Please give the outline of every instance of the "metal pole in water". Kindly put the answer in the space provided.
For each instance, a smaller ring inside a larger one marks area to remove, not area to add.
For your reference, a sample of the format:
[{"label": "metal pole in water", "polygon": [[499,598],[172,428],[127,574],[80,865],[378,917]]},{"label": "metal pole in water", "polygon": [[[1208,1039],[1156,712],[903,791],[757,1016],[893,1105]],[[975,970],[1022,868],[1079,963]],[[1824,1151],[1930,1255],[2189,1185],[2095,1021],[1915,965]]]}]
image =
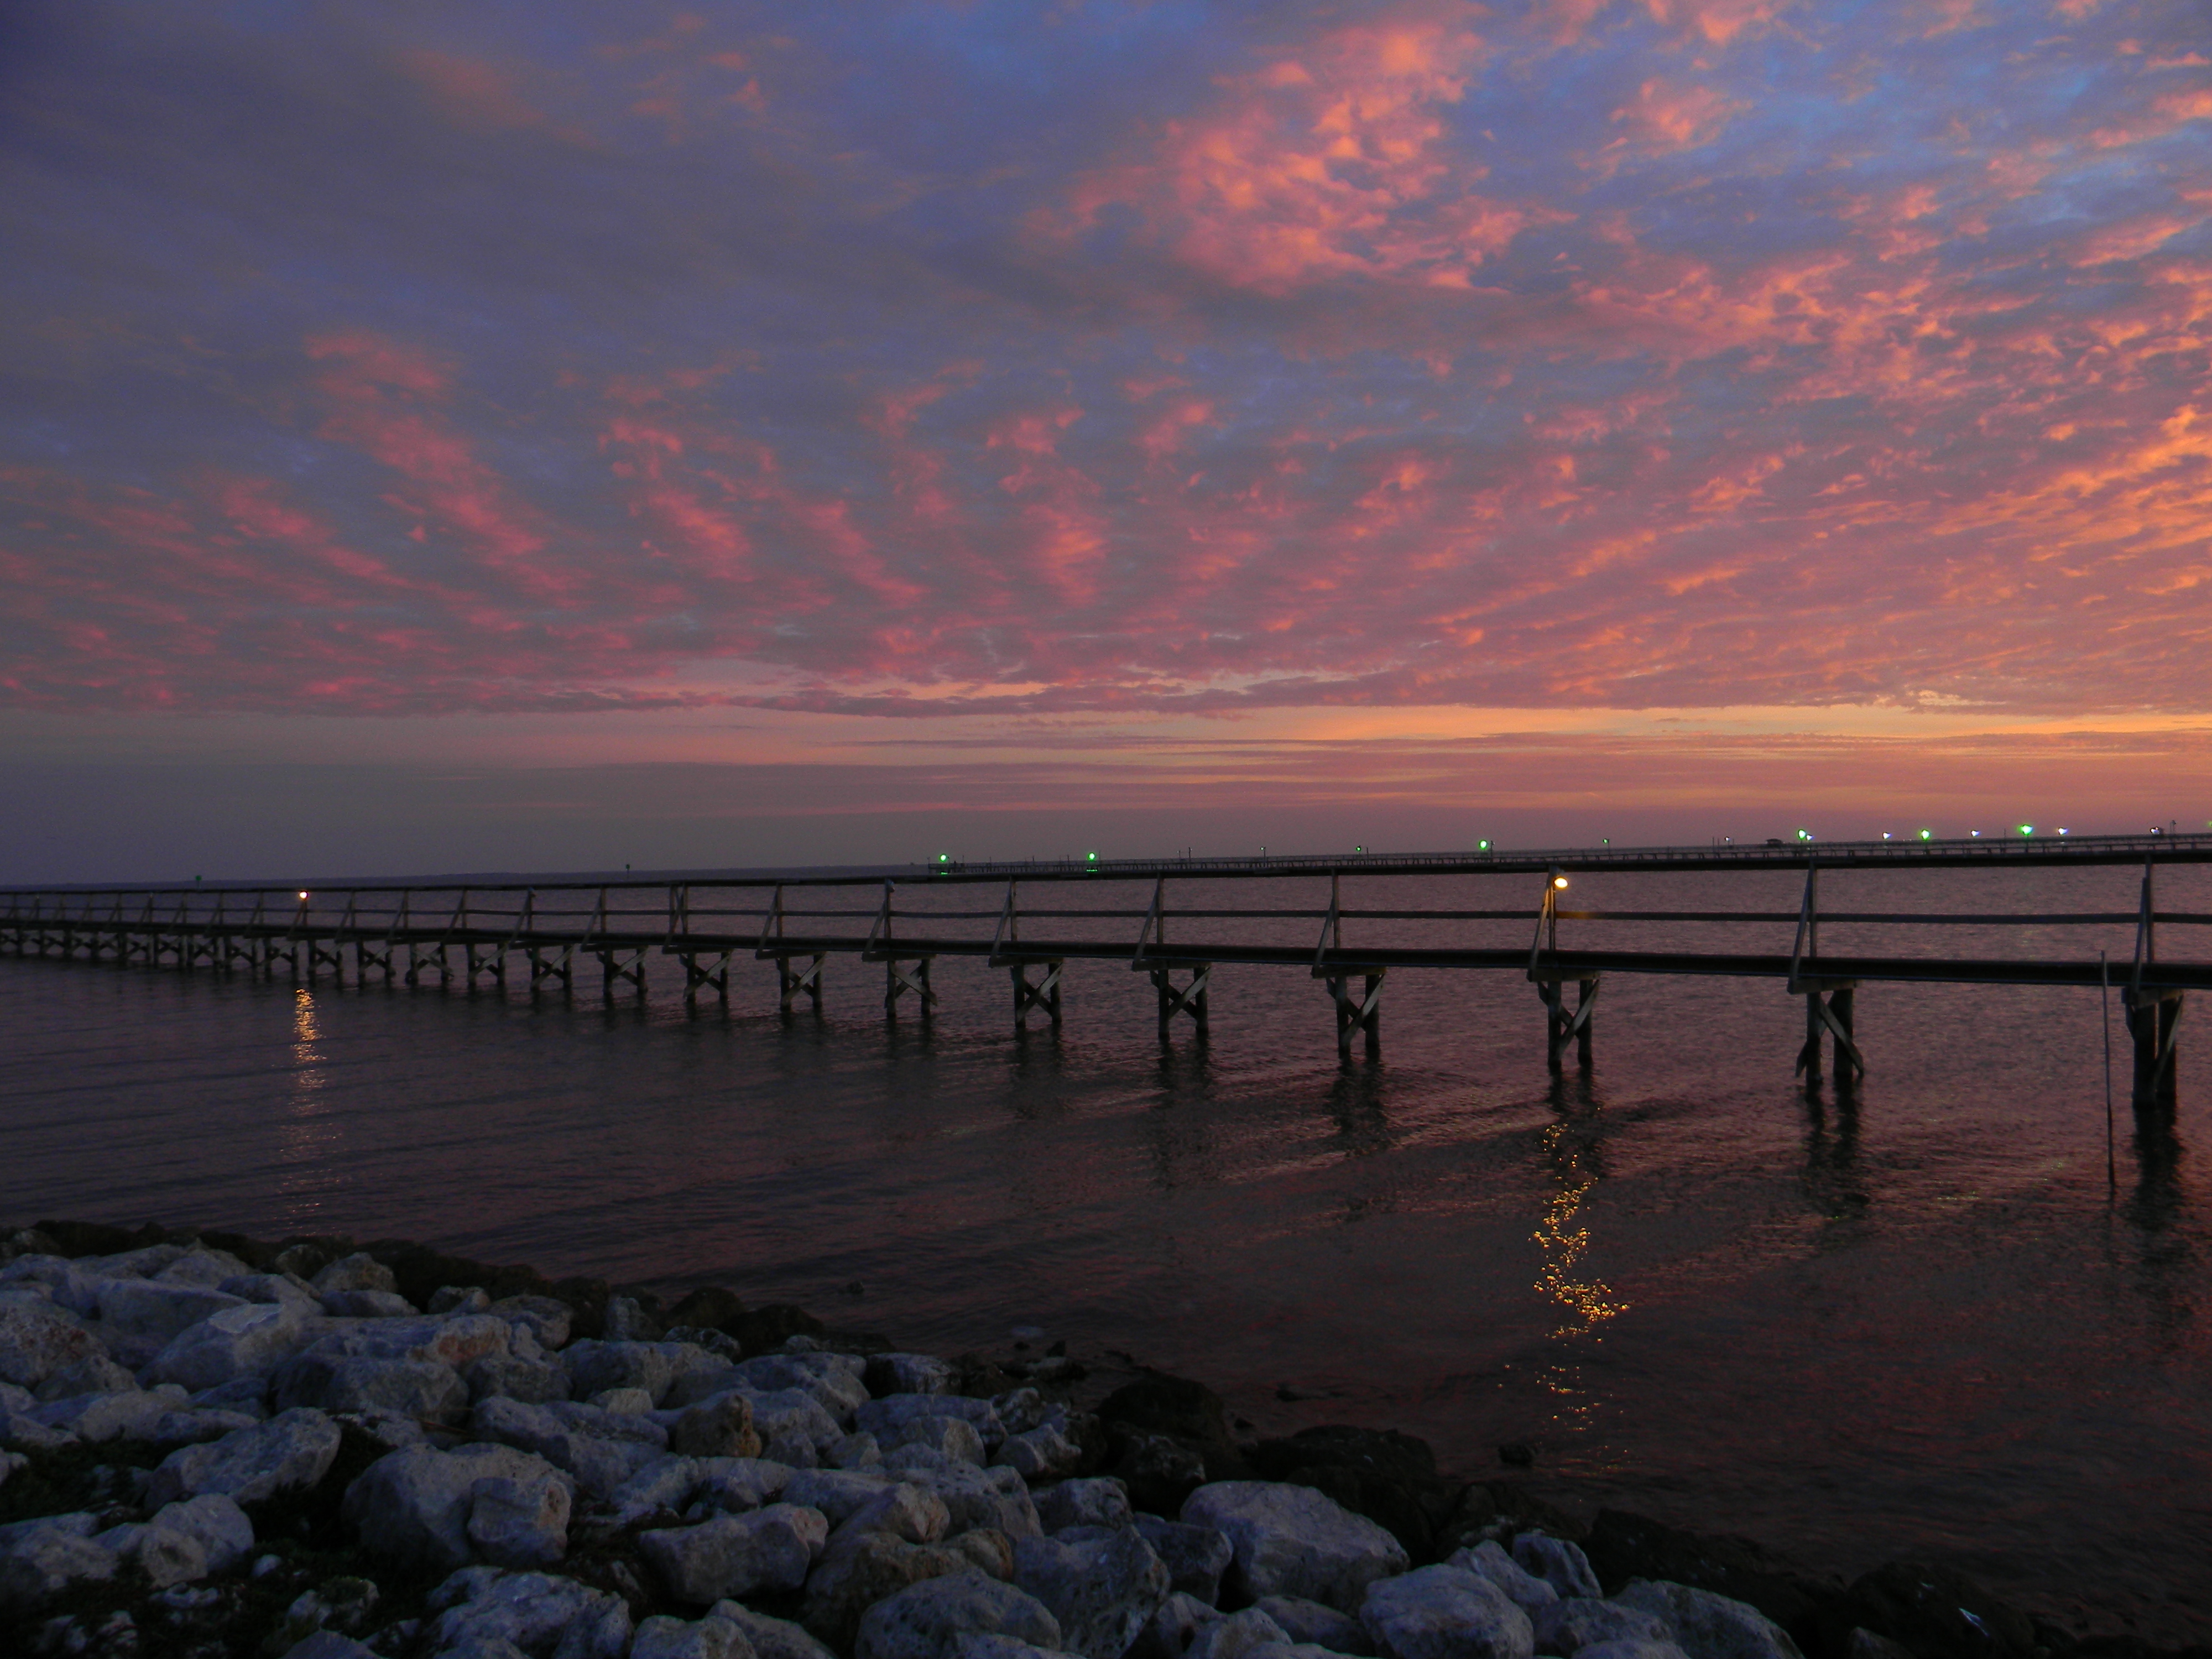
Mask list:
[{"label": "metal pole in water", "polygon": [[2116,1195],[2116,1170],[2112,1089],[2112,1054],[2107,952],[2100,950],[2100,1006],[2103,1020],[2106,1126],[2107,1135],[2108,1195]]}]

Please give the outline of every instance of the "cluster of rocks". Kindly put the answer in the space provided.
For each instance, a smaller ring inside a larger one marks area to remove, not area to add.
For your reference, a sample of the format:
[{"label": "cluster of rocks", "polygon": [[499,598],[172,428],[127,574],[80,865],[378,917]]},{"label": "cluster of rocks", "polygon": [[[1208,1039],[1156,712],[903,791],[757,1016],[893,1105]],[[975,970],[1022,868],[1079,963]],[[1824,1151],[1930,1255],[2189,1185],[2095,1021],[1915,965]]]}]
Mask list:
[{"label": "cluster of rocks", "polygon": [[40,1223],[0,1249],[0,1651],[109,1656],[257,1653],[271,1659],[1801,1659],[1800,1638],[1824,1659],[2032,1659],[2063,1640],[1960,1582],[1912,1568],[1846,1588],[1796,1577],[1755,1553],[1610,1514],[1586,1529],[1507,1486],[1445,1482],[1419,1441],[1344,1428],[1239,1446],[1218,1400],[1194,1382],[1139,1376],[1083,1410],[1084,1366],[1055,1353],[1031,1361],[953,1361],[831,1334],[794,1309],[749,1310],[726,1290],[698,1290],[675,1305],[398,1245],[180,1236]]}]

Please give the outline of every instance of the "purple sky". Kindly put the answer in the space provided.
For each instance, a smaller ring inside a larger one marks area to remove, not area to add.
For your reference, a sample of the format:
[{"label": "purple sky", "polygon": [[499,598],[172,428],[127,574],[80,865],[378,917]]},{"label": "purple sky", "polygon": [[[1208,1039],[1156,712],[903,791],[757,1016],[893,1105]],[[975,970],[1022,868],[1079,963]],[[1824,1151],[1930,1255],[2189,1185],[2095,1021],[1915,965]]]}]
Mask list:
[{"label": "purple sky", "polygon": [[1928,819],[1951,833],[2026,816],[2101,829],[2211,812],[2212,20],[2201,0],[1089,5],[109,4],[59,0],[0,15],[0,879],[907,858],[933,849],[1053,854],[1104,838],[1115,852],[1763,834],[1810,817],[1837,836]]}]

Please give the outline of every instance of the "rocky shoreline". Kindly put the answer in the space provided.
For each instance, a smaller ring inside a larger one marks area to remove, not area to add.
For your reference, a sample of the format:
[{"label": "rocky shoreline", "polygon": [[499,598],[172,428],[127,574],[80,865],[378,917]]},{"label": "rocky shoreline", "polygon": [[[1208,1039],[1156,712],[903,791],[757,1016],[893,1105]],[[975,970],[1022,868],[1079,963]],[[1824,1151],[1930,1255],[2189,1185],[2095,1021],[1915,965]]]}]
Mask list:
[{"label": "rocky shoreline", "polygon": [[1584,1519],[1510,1480],[1448,1479],[1423,1442],[1391,1431],[1334,1426],[1251,1441],[1202,1383],[1060,1352],[927,1356],[713,1285],[666,1301],[646,1289],[475,1262],[416,1244],[40,1221],[0,1243],[0,1653],[121,1658],[417,1659],[2148,1659],[2132,1638],[2079,1638],[2011,1608],[1954,1572],[1895,1561],[1845,1584],[1730,1537],[1698,1535],[1613,1509]]}]

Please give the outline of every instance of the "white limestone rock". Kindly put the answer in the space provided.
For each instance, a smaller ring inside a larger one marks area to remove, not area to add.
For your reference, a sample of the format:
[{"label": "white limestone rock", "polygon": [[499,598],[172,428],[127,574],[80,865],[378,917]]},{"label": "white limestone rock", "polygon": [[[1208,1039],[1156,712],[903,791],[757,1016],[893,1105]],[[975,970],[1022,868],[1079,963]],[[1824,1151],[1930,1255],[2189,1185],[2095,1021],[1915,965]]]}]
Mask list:
[{"label": "white limestone rock", "polygon": [[98,1340],[68,1314],[46,1301],[0,1301],[0,1382],[32,1389],[58,1369],[91,1358],[106,1357]]},{"label": "white limestone rock", "polygon": [[182,1389],[170,1383],[154,1390],[86,1394],[51,1401],[33,1408],[32,1415],[52,1427],[66,1430],[82,1441],[95,1443],[118,1439],[148,1439],[162,1418],[186,1405],[189,1398]]},{"label": "white limestone rock", "polygon": [[831,1650],[799,1625],[753,1611],[733,1599],[715,1602],[709,1615],[730,1621],[747,1640],[757,1659],[836,1659]]},{"label": "white limestone rock", "polygon": [[371,1319],[418,1316],[420,1310],[395,1292],[374,1290],[345,1290],[323,1292],[319,1299],[323,1310],[332,1316]]},{"label": "white limestone rock", "polygon": [[1026,1484],[1018,1472],[1004,1467],[985,1469],[965,1464],[952,1464],[940,1469],[908,1466],[899,1471],[900,1477],[933,1492],[945,1503],[951,1517],[950,1531],[955,1534],[980,1528],[993,1528],[1014,1540],[1041,1534],[1042,1528]]},{"label": "white limestone rock", "polygon": [[135,1279],[110,1279],[99,1286],[98,1329],[108,1351],[133,1364],[150,1359],[181,1333],[216,1313],[248,1305],[240,1299],[207,1286]]},{"label": "white limestone rock", "polygon": [[823,1454],[845,1438],[846,1430],[823,1407],[811,1392],[797,1388],[766,1392],[746,1389],[738,1389],[752,1411],[755,1429],[764,1444],[761,1455],[798,1467],[817,1467],[823,1461]]},{"label": "white limestone rock", "polygon": [[76,1584],[112,1579],[121,1564],[114,1551],[94,1537],[96,1518],[89,1513],[73,1513],[22,1521],[0,1527],[0,1609],[32,1613]]},{"label": "white limestone rock", "polygon": [[1653,1613],[1665,1620],[1675,1642],[1692,1659],[1802,1659],[1799,1650],[1787,1632],[1750,1605],[1705,1590],[1668,1581],[1633,1580],[1613,1601],[1621,1606]]},{"label": "white limestone rock", "polygon": [[1045,1648],[1005,1635],[984,1632],[962,1632],[953,1637],[950,1651],[952,1659],[1080,1659],[1063,1650]]},{"label": "white limestone rock", "polygon": [[1240,1597],[1254,1600],[1279,1594],[1321,1601],[1346,1612],[1359,1610],[1368,1584],[1406,1571],[1409,1559],[1404,1546],[1375,1522],[1351,1513],[1313,1488],[1267,1482],[1231,1481],[1200,1486],[1186,1498],[1180,1517],[1185,1524],[1210,1527],[1228,1536],[1234,1555],[1224,1583]]},{"label": "white limestone rock", "polygon": [[639,1551],[678,1601],[708,1605],[724,1598],[739,1598],[762,1589],[798,1589],[828,1540],[830,1525],[819,1510],[788,1504],[775,1504],[747,1514],[719,1516],[696,1525],[644,1532],[637,1535]]},{"label": "white limestone rock", "polygon": [[797,1388],[813,1395],[827,1412],[842,1423],[851,1424],[859,1407],[870,1402],[871,1395],[863,1380],[866,1362],[856,1357],[825,1352],[763,1355],[744,1361],[734,1367],[734,1374],[746,1388],[763,1393]]},{"label": "white limestone rock", "polygon": [[1372,1656],[1375,1647],[1364,1627],[1357,1618],[1316,1601],[1290,1596],[1268,1596],[1255,1603],[1286,1632],[1293,1646],[1315,1646],[1347,1656]]},{"label": "white limestone rock", "polygon": [[574,1316],[568,1305],[554,1297],[528,1294],[496,1299],[486,1311],[489,1316],[504,1320],[518,1330],[525,1330],[548,1352],[559,1351],[568,1346]]},{"label": "white limestone rock", "polygon": [[1032,1497],[1043,1530],[1049,1534],[1072,1526],[1127,1528],[1136,1524],[1124,1482],[1111,1477],[1066,1480],[1033,1491]]},{"label": "white limestone rock", "polygon": [[864,1376],[872,1394],[878,1397],[902,1394],[950,1395],[957,1389],[958,1371],[949,1362],[933,1355],[906,1352],[890,1352],[872,1356],[867,1362]]},{"label": "white limestone rock", "polygon": [[754,1659],[752,1647],[735,1623],[711,1613],[697,1621],[687,1621],[665,1615],[649,1617],[637,1626],[629,1659]]},{"label": "white limestone rock", "polygon": [[974,1424],[963,1418],[940,1414],[915,1416],[897,1431],[892,1449],[926,1447],[948,1461],[984,1465],[988,1456],[982,1437]]},{"label": "white limestone rock", "polygon": [[443,1422],[456,1421],[468,1410],[468,1389],[453,1367],[432,1358],[388,1358],[310,1351],[290,1359],[277,1370],[272,1383],[272,1400],[279,1410],[299,1406],[314,1407],[329,1413],[386,1413]]},{"label": "white limestone rock", "polygon": [[462,1372],[472,1403],[491,1397],[505,1397],[527,1403],[540,1403],[571,1398],[573,1385],[566,1364],[556,1358],[528,1358],[509,1354],[486,1356],[471,1363]]},{"label": "white limestone rock", "polygon": [[1527,1571],[1551,1586],[1558,1597],[1602,1598],[1603,1589],[1583,1551],[1574,1544],[1534,1530],[1519,1533],[1513,1543],[1513,1560]]},{"label": "white limestone rock", "polygon": [[1555,1600],[1551,1605],[1534,1611],[1533,1616],[1540,1651],[1571,1659],[1584,1647],[1622,1642],[1673,1642],[1672,1627],[1656,1613],[1597,1598],[1570,1597]]},{"label": "white limestone rock", "polygon": [[904,1425],[915,1419],[936,1415],[962,1418],[975,1428],[988,1449],[1004,1438],[1006,1431],[992,1401],[950,1394],[919,1393],[888,1395],[871,1401],[856,1410],[854,1422],[856,1431],[874,1434],[882,1444],[896,1445]]},{"label": "white limestone rock", "polygon": [[664,1431],[648,1418],[619,1417],[578,1403],[563,1401],[538,1407],[494,1396],[477,1402],[470,1415],[470,1431],[479,1440],[500,1443],[544,1457],[572,1474],[584,1491],[595,1498],[605,1499],[629,1479],[665,1455]]},{"label": "white limestone rock", "polygon": [[321,1412],[306,1408],[285,1411],[263,1423],[236,1430],[216,1441],[185,1446],[169,1455],[154,1471],[145,1500],[155,1507],[209,1492],[222,1495],[241,1504],[260,1502],[282,1492],[308,1489],[319,1482],[335,1460],[342,1437],[337,1425]]},{"label": "white limestone rock", "polygon": [[642,1388],[658,1405],[668,1392],[674,1372],[669,1358],[658,1344],[639,1341],[611,1341],[587,1339],[571,1345],[564,1354],[576,1395],[587,1398],[605,1389],[623,1387]]},{"label": "white limestone rock", "polygon": [[687,1408],[667,1428],[670,1449],[686,1455],[704,1457],[760,1455],[763,1442],[755,1426],[750,1402],[742,1392],[732,1390]]},{"label": "white limestone rock", "polygon": [[1133,1529],[1076,1526],[1052,1536],[1024,1537],[1015,1544],[1014,1582],[1051,1610],[1060,1628],[1060,1644],[1091,1659],[1120,1659],[1170,1592],[1170,1573],[1159,1558]]},{"label": "white limestone rock", "polygon": [[1382,1659],[1529,1659],[1534,1650],[1534,1630],[1528,1615],[1488,1578],[1463,1569],[1439,1564],[1374,1583],[1368,1588],[1359,1615]]},{"label": "white limestone rock", "polygon": [[151,1361],[144,1375],[149,1382],[174,1382],[198,1394],[263,1373],[318,1336],[320,1319],[288,1304],[241,1302],[211,1316],[179,1333]]},{"label": "white limestone rock", "polygon": [[975,1573],[957,1573],[919,1581],[877,1602],[860,1618],[854,1644],[854,1659],[957,1659],[956,1639],[964,1635],[1009,1637],[1038,1648],[1059,1650],[1062,1640],[1057,1620],[1047,1607],[1023,1590]]},{"label": "white limestone rock", "polygon": [[251,1521],[233,1499],[216,1493],[164,1505],[147,1522],[113,1528],[96,1537],[122,1560],[134,1565],[156,1589],[196,1581],[234,1566],[254,1547],[254,1534]]},{"label": "white limestone rock", "polygon": [[420,1445],[393,1452],[377,1461],[351,1484],[343,1496],[340,1513],[364,1549],[398,1564],[449,1571],[470,1563],[473,1553],[469,1528],[478,1486],[501,1478],[531,1486],[553,1477],[553,1468],[544,1459],[507,1446],[471,1443],[447,1452]]},{"label": "white limestone rock", "polygon": [[133,1372],[102,1353],[87,1357],[52,1370],[32,1392],[40,1402],[49,1402],[90,1394],[133,1392],[140,1387]]},{"label": "white limestone rock", "polygon": [[[1558,1603],[1564,1593],[1521,1565],[1496,1541],[1487,1540],[1477,1546],[1461,1549],[1449,1557],[1448,1564],[1488,1578],[1524,1610],[1540,1632],[1542,1611]],[[1579,1595],[1594,1595],[1598,1592],[1576,1592]]]},{"label": "white limestone rock", "polygon": [[511,1568],[550,1566],[566,1555],[573,1495],[568,1482],[550,1469],[526,1480],[498,1475],[477,1481],[471,1491],[466,1530],[469,1547],[477,1559]]},{"label": "white limestone rock", "polygon": [[727,1512],[738,1512],[757,1509],[778,1498],[797,1471],[786,1465],[756,1458],[719,1458],[698,1461],[699,1480],[690,1496],[690,1502]]},{"label": "white limestone rock", "polygon": [[313,1276],[311,1284],[319,1295],[354,1291],[378,1291],[397,1294],[397,1279],[391,1269],[366,1253],[356,1253],[330,1262]]},{"label": "white limestone rock", "polygon": [[819,1510],[829,1520],[833,1528],[895,1484],[891,1478],[874,1472],[831,1470],[808,1468],[792,1472],[781,1491],[783,1501],[801,1504]]},{"label": "white limestone rock", "polygon": [[1023,1432],[1009,1435],[999,1446],[993,1456],[993,1462],[1014,1468],[1028,1480],[1053,1480],[1072,1474],[1081,1465],[1083,1451],[1059,1426],[1048,1424]]},{"label": "white limestone rock", "polygon": [[1590,1644],[1578,1651],[1588,1659],[1689,1659],[1683,1649],[1670,1641],[1644,1641],[1623,1638]]},{"label": "white limestone rock", "polygon": [[456,1571],[431,1595],[430,1605],[437,1613],[427,1632],[426,1652],[471,1654],[486,1651],[502,1641],[519,1651],[563,1659],[623,1659],[633,1634],[630,1613],[621,1598],[562,1577],[477,1565]]},{"label": "white limestone rock", "polygon": [[1265,1645],[1287,1645],[1291,1642],[1287,1632],[1266,1613],[1256,1606],[1237,1613],[1205,1621],[1195,1629],[1185,1650],[1186,1659],[1242,1659],[1254,1649]]},{"label": "white limestone rock", "polygon": [[860,1469],[880,1470],[882,1463],[882,1450],[874,1437],[867,1434],[856,1433],[844,1436],[823,1450],[821,1456],[827,1466],[842,1469]]}]

